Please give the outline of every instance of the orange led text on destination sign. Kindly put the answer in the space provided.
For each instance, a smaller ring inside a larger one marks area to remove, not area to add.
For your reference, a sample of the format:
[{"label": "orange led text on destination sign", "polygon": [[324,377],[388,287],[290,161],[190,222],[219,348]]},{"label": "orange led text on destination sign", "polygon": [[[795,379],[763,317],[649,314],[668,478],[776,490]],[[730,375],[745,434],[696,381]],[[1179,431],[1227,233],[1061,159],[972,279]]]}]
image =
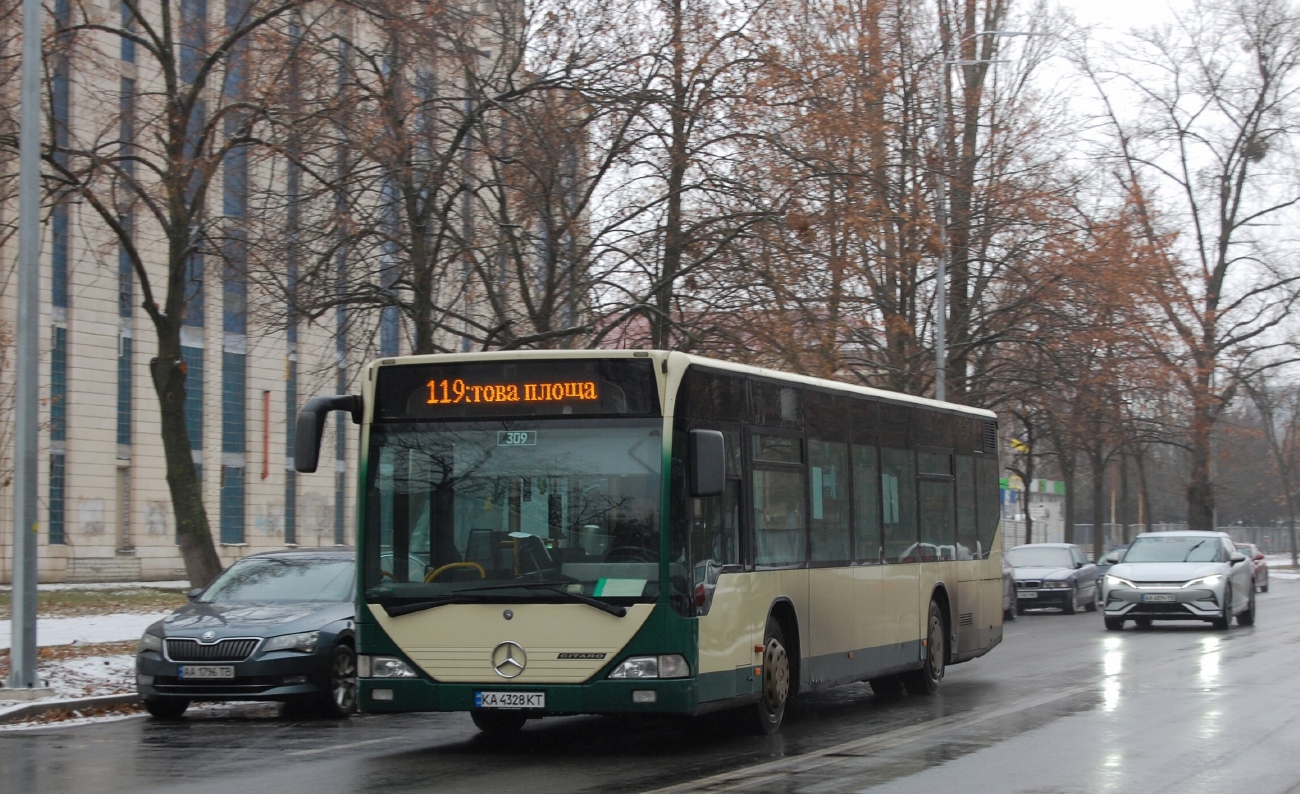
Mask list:
[{"label": "orange led text on destination sign", "polygon": [[427,385],[429,396],[426,404],[435,405],[466,403],[502,403],[582,401],[594,401],[598,399],[595,382],[522,383],[522,392],[519,384],[467,384],[462,379],[448,380],[431,380]]}]

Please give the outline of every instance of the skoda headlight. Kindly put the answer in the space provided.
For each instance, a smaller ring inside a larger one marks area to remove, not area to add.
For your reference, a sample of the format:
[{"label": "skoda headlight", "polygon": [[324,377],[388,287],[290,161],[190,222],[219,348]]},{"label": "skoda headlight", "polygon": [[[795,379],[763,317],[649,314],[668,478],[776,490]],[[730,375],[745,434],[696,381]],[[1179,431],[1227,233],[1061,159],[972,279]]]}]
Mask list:
[{"label": "skoda headlight", "polygon": [[138,654],[147,651],[151,651],[161,653],[163,649],[163,639],[159,636],[146,631],[141,637],[138,644],[136,653]]},{"label": "skoda headlight", "polygon": [[1212,574],[1191,580],[1182,585],[1184,589],[1197,586],[1210,587],[1216,587],[1223,579],[1223,574]]},{"label": "skoda headlight", "polygon": [[625,660],[608,675],[609,679],[635,679],[680,678],[689,676],[690,672],[688,663],[680,654],[631,657]]},{"label": "skoda headlight", "polygon": [[397,658],[384,656],[361,656],[359,660],[359,666],[358,673],[360,677],[387,678],[412,678],[417,677],[416,672],[402,660]]},{"label": "skoda headlight", "polygon": [[1118,587],[1135,588],[1136,586],[1131,582],[1115,575],[1107,574],[1105,580],[1107,587]]},{"label": "skoda headlight", "polygon": [[320,631],[310,631],[273,637],[267,640],[263,648],[263,652],[282,651],[294,651],[306,653],[314,653],[318,642]]}]

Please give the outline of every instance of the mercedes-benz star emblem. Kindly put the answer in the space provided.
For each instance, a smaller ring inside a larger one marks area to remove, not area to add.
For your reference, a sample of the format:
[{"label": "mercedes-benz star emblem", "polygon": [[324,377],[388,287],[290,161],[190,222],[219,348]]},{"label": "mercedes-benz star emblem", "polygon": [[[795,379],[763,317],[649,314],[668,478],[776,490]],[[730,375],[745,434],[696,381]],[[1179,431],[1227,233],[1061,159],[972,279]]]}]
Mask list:
[{"label": "mercedes-benz star emblem", "polygon": [[202,640],[207,641],[213,640],[216,636],[216,632],[211,630],[204,632],[201,636]]},{"label": "mercedes-benz star emblem", "polygon": [[491,659],[493,667],[497,674],[507,679],[513,679],[521,675],[527,664],[526,654],[521,645],[511,641],[499,643],[493,650]]}]

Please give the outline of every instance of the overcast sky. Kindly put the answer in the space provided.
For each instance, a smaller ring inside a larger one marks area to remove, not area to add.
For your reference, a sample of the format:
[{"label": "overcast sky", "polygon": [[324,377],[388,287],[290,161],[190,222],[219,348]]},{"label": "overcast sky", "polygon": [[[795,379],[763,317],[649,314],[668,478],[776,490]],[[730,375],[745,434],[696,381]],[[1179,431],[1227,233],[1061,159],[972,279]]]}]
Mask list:
[{"label": "overcast sky", "polygon": [[1120,34],[1134,28],[1145,28],[1171,19],[1171,9],[1183,9],[1191,7],[1191,0],[1058,0],[1061,6],[1072,10],[1081,24],[1104,26]]}]

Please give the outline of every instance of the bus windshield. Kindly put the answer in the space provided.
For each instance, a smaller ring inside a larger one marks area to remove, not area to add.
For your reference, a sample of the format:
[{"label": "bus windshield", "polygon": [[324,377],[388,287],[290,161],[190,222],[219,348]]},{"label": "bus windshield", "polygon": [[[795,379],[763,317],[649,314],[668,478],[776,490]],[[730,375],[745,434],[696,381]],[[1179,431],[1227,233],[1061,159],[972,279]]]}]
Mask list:
[{"label": "bus windshield", "polygon": [[617,600],[654,600],[659,586],[661,468],[664,453],[660,420],[541,420],[421,424],[376,424],[371,427],[366,503],[365,588],[372,599],[543,600],[574,595]]}]

